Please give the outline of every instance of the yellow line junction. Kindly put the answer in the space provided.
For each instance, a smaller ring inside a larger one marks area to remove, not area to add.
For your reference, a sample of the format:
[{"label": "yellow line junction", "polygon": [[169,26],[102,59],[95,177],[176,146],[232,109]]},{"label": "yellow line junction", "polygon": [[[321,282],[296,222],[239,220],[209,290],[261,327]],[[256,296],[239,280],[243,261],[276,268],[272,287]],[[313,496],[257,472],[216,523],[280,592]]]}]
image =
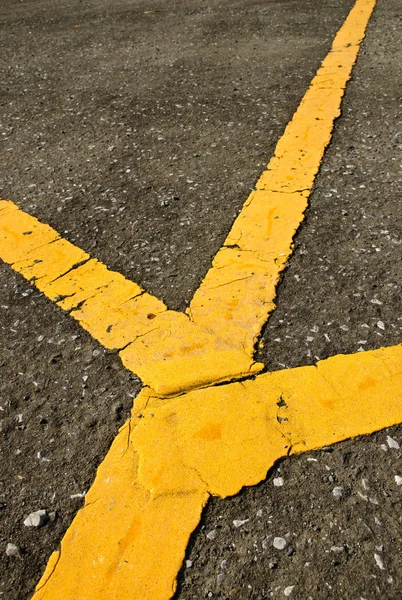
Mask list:
[{"label": "yellow line junction", "polygon": [[63,539],[60,550],[54,552],[33,596],[34,600],[164,600],[172,597],[189,537],[197,525],[209,495],[231,496],[245,486],[260,483],[276,460],[401,422],[402,345],[351,355],[339,355],[310,366],[260,374],[265,366],[254,361],[254,350],[262,327],[275,307],[276,286],[292,250],[292,240],[299,227],[336,118],[375,0],[357,0],[276,148],[275,153],[248,199],[185,314],[169,310],[164,303],[58,235],[56,231],[20,210],[14,203],[0,200],[0,257],[63,309],[106,348],[117,350],[125,367],[139,376],[145,386],[135,401],[131,417],[121,429],[98,471],[84,504]]}]

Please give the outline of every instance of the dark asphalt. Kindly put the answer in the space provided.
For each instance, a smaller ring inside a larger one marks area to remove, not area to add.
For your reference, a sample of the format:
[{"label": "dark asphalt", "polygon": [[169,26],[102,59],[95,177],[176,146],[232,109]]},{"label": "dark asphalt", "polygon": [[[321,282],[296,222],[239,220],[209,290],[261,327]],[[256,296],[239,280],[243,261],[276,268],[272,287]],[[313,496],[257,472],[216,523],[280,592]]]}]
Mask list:
[{"label": "dark asphalt", "polygon": [[[172,309],[185,309],[298,104],[351,6],[353,0],[264,0],[100,1],[2,0],[2,74],[1,99],[3,157],[0,174],[0,194],[58,230],[63,236],[164,300]],[[402,72],[397,30],[402,12],[397,0],[389,0],[377,6],[311,201],[311,206],[296,239],[295,252],[278,291],[277,308],[266,327],[261,357],[269,370],[310,363],[334,354],[400,343],[400,190],[398,186],[398,81]],[[401,428],[337,446],[334,451],[296,458],[270,472],[267,482],[228,501],[212,500],[187,555],[194,564],[181,574],[180,600],[208,597],[245,599],[282,598],[287,587],[294,585],[291,598],[394,599],[401,597],[400,558],[401,491],[393,477],[402,474],[400,450],[380,448],[389,435],[402,442]],[[55,549],[82,500],[70,497],[87,490],[141,383],[64,314],[6,266],[0,267],[0,598],[22,600],[29,597],[51,552]],[[56,513],[55,520],[36,532],[24,528],[23,519],[40,507]],[[290,534],[292,553],[273,553],[267,536]],[[24,552],[21,559],[5,555],[7,542],[18,544]],[[335,503],[331,490],[338,485],[345,487],[345,498]],[[232,519],[251,518],[246,529],[233,530]],[[275,489],[271,480],[281,474],[285,486]],[[204,534],[215,527],[219,534],[212,543]],[[384,557],[384,571],[375,564],[374,553]],[[358,492],[379,502],[362,499]]]}]

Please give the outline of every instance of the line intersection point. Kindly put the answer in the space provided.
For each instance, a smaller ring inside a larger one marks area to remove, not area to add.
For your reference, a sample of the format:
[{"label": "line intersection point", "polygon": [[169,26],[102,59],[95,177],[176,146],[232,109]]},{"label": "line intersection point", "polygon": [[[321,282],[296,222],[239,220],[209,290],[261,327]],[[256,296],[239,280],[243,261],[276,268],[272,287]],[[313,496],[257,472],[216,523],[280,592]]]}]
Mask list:
[{"label": "line intersection point", "polygon": [[402,372],[402,345],[348,356],[340,355],[311,366],[259,374],[265,366],[254,361],[254,349],[262,327],[275,306],[276,286],[292,252],[294,236],[302,220],[326,146],[330,140],[335,119],[340,115],[340,104],[376,0],[357,0],[276,148],[275,153],[248,199],[195,295],[186,314],[173,311],[134,282],[113,271],[10,202],[0,200],[0,257],[64,310],[106,348],[117,350],[124,365],[139,376],[145,386],[135,401],[131,418],[120,430],[99,470],[84,503],[62,541],[61,550],[53,553],[34,595],[33,600],[165,600],[173,596],[188,539],[197,524],[209,495],[230,496],[245,486],[260,482],[277,459],[402,422],[400,395]]}]

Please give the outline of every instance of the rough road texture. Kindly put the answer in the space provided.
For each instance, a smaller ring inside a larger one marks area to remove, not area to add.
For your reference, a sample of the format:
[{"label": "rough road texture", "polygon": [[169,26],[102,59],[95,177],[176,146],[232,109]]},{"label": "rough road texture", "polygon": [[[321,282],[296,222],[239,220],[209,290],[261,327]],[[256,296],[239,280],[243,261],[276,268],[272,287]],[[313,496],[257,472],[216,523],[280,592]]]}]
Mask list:
[{"label": "rough road texture", "polygon": [[[127,2],[69,2],[4,0],[2,97],[4,144],[1,194],[57,229],[61,234],[165,300],[170,308],[183,309],[188,303],[301,98],[353,1],[239,1]],[[269,369],[305,364],[333,354],[400,342],[397,289],[400,248],[397,237],[396,138],[397,25],[401,7],[393,0],[379,3],[325,163],[291,263],[279,292],[278,307],[266,329],[261,356]],[[116,356],[104,351],[68,318],[4,265],[0,265],[0,407],[2,464],[0,470],[0,596],[8,600],[26,599],[82,500],[70,496],[87,490],[97,469],[141,384],[122,368]],[[286,485],[273,488],[273,473],[266,483],[229,501],[212,501],[191,549],[192,568],[183,573],[178,598],[229,597],[245,598],[284,597],[284,590],[294,584],[293,598],[399,598],[401,587],[397,574],[400,489],[393,478],[401,472],[400,453],[396,448],[380,449],[388,433],[340,445],[333,453],[318,453],[318,464],[301,457],[279,465]],[[32,511],[42,508],[56,513],[56,519],[37,531],[23,527],[23,519]],[[22,558],[6,556],[4,549],[9,541],[23,548]],[[286,550],[274,552],[270,535],[286,537]],[[333,487],[344,486],[345,494],[338,502],[331,495]],[[238,530],[232,526],[233,519],[251,520]],[[227,572],[220,565],[233,545]],[[212,543],[204,534],[215,528],[219,533]],[[375,564],[374,553],[383,557],[385,571]],[[389,432],[401,442],[401,430]],[[360,498],[358,491],[380,504]]]},{"label": "rough road texture", "polygon": [[49,224],[74,243],[163,299],[172,310],[185,308],[225,238],[233,220],[270,157],[278,139],[293,114],[354,0],[303,3],[253,0],[203,2],[195,0],[164,3],[159,0],[105,2],[59,2],[44,0],[24,4],[8,0],[3,28],[4,47],[3,108],[6,138],[2,195]]},{"label": "rough road texture", "polygon": [[[260,357],[271,370],[311,363],[337,353],[344,353],[401,343],[400,285],[400,240],[401,221],[398,153],[400,142],[397,126],[399,104],[394,85],[401,75],[398,24],[402,14],[395,2],[378,4],[343,104],[343,111],[317,181],[310,208],[296,240],[296,250],[278,290],[278,305],[266,327]],[[402,470],[401,450],[387,445],[387,435],[402,444],[402,430],[399,426],[390,430],[337,445],[326,450],[282,461],[269,475],[266,482],[230,500],[212,500],[205,511],[203,523],[193,538],[186,559],[192,562],[182,571],[177,599],[222,598],[256,599],[289,597],[297,599],[399,599],[402,593],[401,558],[402,489],[394,479]],[[281,551],[273,546],[274,537],[284,537],[287,546]],[[337,499],[332,493],[335,487],[343,487],[343,496]],[[283,487],[275,487],[274,480],[283,478]],[[248,521],[237,529],[233,520]],[[217,534],[212,541],[207,536],[212,530]]]},{"label": "rough road texture", "polygon": [[[400,426],[372,436],[338,444],[321,451],[283,460],[272,470],[264,484],[247,489],[231,500],[211,501],[205,511],[202,525],[192,539],[180,580],[180,591],[175,598],[194,600],[202,598],[247,599],[283,598],[288,594],[297,600],[318,599],[343,599],[356,598],[398,600],[401,590],[401,489],[395,481],[395,475],[401,472],[401,451],[387,445],[387,435],[402,443],[402,430]],[[274,546],[275,538],[284,538],[286,545],[282,550]],[[233,521],[245,523],[237,528]],[[341,496],[333,496],[338,488]]]}]

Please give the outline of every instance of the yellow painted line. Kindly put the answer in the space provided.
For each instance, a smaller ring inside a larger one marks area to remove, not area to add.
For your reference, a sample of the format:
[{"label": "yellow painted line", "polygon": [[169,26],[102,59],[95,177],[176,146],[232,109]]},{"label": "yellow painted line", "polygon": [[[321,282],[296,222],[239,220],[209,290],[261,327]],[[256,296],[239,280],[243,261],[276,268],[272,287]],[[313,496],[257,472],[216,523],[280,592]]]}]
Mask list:
[{"label": "yellow painted line", "polygon": [[334,40],[331,50],[323,62],[293,117],[276,147],[274,155],[257,183],[257,190],[252,192],[220,251],[216,255],[212,266],[190,304],[189,313],[193,321],[221,338],[244,348],[246,353],[252,356],[257,339],[262,327],[275,306],[276,285],[292,251],[292,239],[301,222],[325,149],[331,138],[334,121],[340,114],[340,106],[346,85],[350,77],[367,24],[376,0],[358,0]]},{"label": "yellow painted line", "polygon": [[310,366],[263,374],[252,380],[193,391],[166,402],[147,388],[142,391],[132,418],[120,431],[98,472],[83,509],[79,511],[63,540],[60,552],[54,554],[33,598],[39,600],[164,600],[174,595],[176,577],[184,557],[188,538],[197,525],[209,494],[225,497],[235,494],[244,486],[254,485],[263,480],[275,461],[282,457],[307,451],[402,422],[402,345],[353,355],[340,355]]},{"label": "yellow painted line", "polygon": [[0,257],[31,282],[49,298],[71,315],[85,329],[106,348],[118,350],[124,365],[138,375],[145,385],[149,385],[161,395],[176,394],[194,387],[201,387],[216,382],[239,378],[262,369],[263,365],[254,362],[253,357],[246,354],[241,346],[232,345],[193,323],[186,314],[167,309],[164,303],[146,292],[137,284],[110,270],[104,265],[61,237],[55,230],[22,211],[14,203],[0,200]]},{"label": "yellow painted line", "polygon": [[[263,480],[269,467],[282,456],[316,448],[402,421],[400,386],[402,373],[401,346],[350,356],[338,356],[308,367],[260,375],[253,381],[196,389],[257,371],[263,365],[253,364],[253,350],[258,333],[274,306],[275,286],[292,248],[292,238],[300,222],[341,102],[375,0],[357,1],[276,149],[275,154],[243,209],[193,301],[188,315],[168,310],[163,303],[58,236],[56,232],[8,202],[0,202],[0,256],[72,316],[106,347],[118,349],[124,364],[148,384],[136,400],[133,415],[118,434],[86,498],[85,506],[77,515],[62,542],[61,551],[53,554],[34,595],[34,600],[164,600],[171,597],[190,533],[194,530],[209,493],[224,497]],[[162,396],[186,393],[167,402]]]},{"label": "yellow painted line", "polygon": [[339,114],[341,100],[375,0],[358,0],[336,37],[328,54],[277,146],[273,157],[235,222],[222,248],[217,254],[209,271],[192,301],[187,315],[169,310],[163,303],[117,273],[111,271],[105,266],[59,236],[54,230],[21,211],[13,203],[0,202],[0,257],[37,286],[48,297],[66,310],[95,338],[107,348],[119,350],[124,365],[158,393],[168,396],[211,384],[240,378],[262,370],[264,365],[253,362],[254,346],[263,325],[274,308],[275,291],[280,275],[292,251],[292,239],[303,218],[310,192],[326,146],[330,140],[334,120]]}]

